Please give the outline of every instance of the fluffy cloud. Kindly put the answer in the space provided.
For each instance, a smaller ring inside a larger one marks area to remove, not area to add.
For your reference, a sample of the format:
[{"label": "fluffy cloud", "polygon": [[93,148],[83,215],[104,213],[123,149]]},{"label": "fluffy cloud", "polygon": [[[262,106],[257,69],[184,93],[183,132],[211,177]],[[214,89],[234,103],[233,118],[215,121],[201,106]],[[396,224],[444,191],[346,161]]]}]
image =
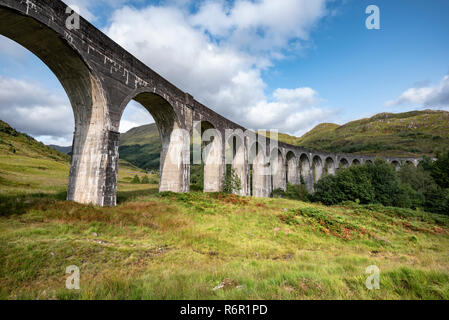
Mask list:
[{"label": "fluffy cloud", "polygon": [[115,11],[104,31],[112,38],[160,74],[183,90],[188,91],[200,101],[221,114],[250,128],[270,128],[291,133],[303,132],[317,123],[322,115],[329,114],[328,110],[320,106],[321,100],[316,92],[310,88],[276,89],[271,96],[266,94],[266,85],[260,73],[273,64],[275,58],[282,57],[283,53],[293,43],[307,40],[311,28],[325,13],[325,1],[287,0],[282,2],[270,0],[258,1],[235,1],[232,5],[223,1],[203,1],[197,10],[193,12],[174,5],[154,6],[138,9],[128,6]]},{"label": "fluffy cloud", "polygon": [[[275,129],[294,134],[301,134],[315,125],[324,117],[333,114],[322,105],[323,101],[315,90],[307,87],[292,89],[278,89],[269,94],[261,73],[302,43],[308,39],[311,28],[326,14],[325,0],[286,0],[281,3],[275,0],[249,1],[239,0],[232,2],[206,0],[199,3],[186,0],[168,0],[159,5],[142,6],[143,0],[100,0],[96,2],[84,0],[67,1],[79,7],[82,15],[92,21],[98,20],[95,14],[100,10],[104,16],[107,8],[114,10],[103,30],[112,38],[172,83],[195,96],[199,101],[232,120],[253,129]],[[0,117],[18,129],[33,135],[48,143],[71,144],[73,130],[73,114],[66,96],[56,96],[52,91],[37,84],[15,79],[0,78]],[[148,112],[136,103],[132,103],[126,109],[121,122],[120,132],[153,121]],[[17,56],[23,48],[7,41],[8,47],[2,46],[4,53]],[[139,10],[128,3],[139,4]],[[21,96],[12,94],[19,91]]]},{"label": "fluffy cloud", "polygon": [[53,94],[37,84],[21,80],[7,78],[0,76],[0,118],[5,121],[18,130],[24,132],[28,133],[38,138],[42,137],[45,142],[59,141],[65,144],[71,144],[74,125],[73,112],[67,97],[63,97]]},{"label": "fluffy cloud", "polygon": [[405,104],[423,107],[448,108],[449,106],[449,75],[445,75],[438,85],[432,86],[421,86],[410,88],[403,92],[397,99],[391,100],[386,102],[386,106],[392,106],[403,105]]},{"label": "fluffy cloud", "polygon": [[207,1],[202,4],[197,12],[189,18],[192,24],[201,28],[219,40],[225,38],[227,43],[240,48],[254,52],[261,51],[273,51],[273,49],[285,49],[291,40],[300,39],[304,40],[308,38],[310,29],[326,12],[325,1],[293,0],[283,0],[281,5],[279,1],[265,0],[254,2],[245,0],[235,1],[231,8],[227,1]]},{"label": "fluffy cloud", "polygon": [[126,132],[132,128],[154,122],[153,118],[151,116],[147,110],[141,105],[135,101],[131,101],[126,108],[123,114],[120,122],[120,126],[119,131],[122,133]]}]

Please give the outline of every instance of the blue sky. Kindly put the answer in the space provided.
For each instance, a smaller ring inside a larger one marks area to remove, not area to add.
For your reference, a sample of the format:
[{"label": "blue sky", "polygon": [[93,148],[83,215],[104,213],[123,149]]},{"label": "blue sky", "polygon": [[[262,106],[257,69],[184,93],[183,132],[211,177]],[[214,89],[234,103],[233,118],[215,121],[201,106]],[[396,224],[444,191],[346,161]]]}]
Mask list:
[{"label": "blue sky", "polygon": [[[179,87],[218,112],[250,128],[276,129],[298,136],[322,122],[335,122],[340,124],[381,112],[399,112],[424,108],[449,109],[449,0],[374,0],[370,1],[356,0],[263,0],[259,1],[239,0],[232,1],[216,0],[192,1],[188,0],[154,1],[101,0],[95,1],[77,0],[70,3],[79,6],[82,15],[149,66]],[[73,115],[66,95],[51,71],[33,55],[8,39],[0,38],[0,118],[46,143],[71,144],[73,130]],[[122,118],[121,132],[153,120],[148,112],[132,102]],[[380,10],[380,30],[368,30],[365,25],[367,5],[377,5]],[[18,90],[22,93],[19,100],[12,93]]]}]

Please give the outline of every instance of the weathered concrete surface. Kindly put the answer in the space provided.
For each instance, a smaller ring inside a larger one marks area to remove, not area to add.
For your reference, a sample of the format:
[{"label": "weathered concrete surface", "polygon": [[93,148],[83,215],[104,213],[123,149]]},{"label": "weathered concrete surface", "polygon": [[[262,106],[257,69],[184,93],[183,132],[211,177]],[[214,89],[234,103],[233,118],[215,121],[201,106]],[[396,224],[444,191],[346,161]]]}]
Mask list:
[{"label": "weathered concrete surface", "polygon": [[233,153],[232,166],[233,170],[234,168],[235,174],[239,177],[241,184],[241,189],[235,193],[242,196],[250,195],[249,184],[249,168],[248,153],[247,144],[244,139],[238,139],[234,142],[235,146]]},{"label": "weathered concrete surface", "polygon": [[273,150],[272,151],[272,155],[270,160],[271,170],[272,182],[272,186],[273,190],[280,189],[284,191],[286,191],[286,183],[287,185],[286,176],[286,165],[281,152],[279,149],[275,149]]},{"label": "weathered concrete surface", "polygon": [[[195,121],[205,121],[220,132],[221,137],[210,139],[205,152],[204,191],[221,191],[225,174],[225,129],[236,129],[245,132],[245,128],[223,117],[194,99],[191,95],[179,89],[145,65],[81,17],[79,29],[68,29],[65,22],[72,13],[62,1],[52,0],[0,0],[0,33],[24,46],[42,60],[58,78],[68,95],[74,112],[75,124],[72,160],[69,179],[68,200],[99,205],[115,205],[118,164],[119,125],[123,111],[131,100],[137,100],[151,113],[158,127],[162,143],[159,191],[188,192],[190,183],[190,139]],[[331,175],[339,168],[358,163],[373,162],[375,157],[335,154],[279,143],[279,160],[270,164],[266,146],[261,146],[256,156],[252,160],[248,151],[253,147],[245,140],[245,145],[236,149],[232,164],[242,181],[241,195],[250,195],[250,163],[253,167],[252,192],[254,196],[269,197],[274,187],[285,189],[286,182],[297,184],[302,176],[308,190],[312,192],[314,183],[326,173]],[[388,162],[398,166],[407,162],[417,165],[419,159],[389,158]],[[276,168],[273,177],[269,172]]]},{"label": "weathered concrete surface", "polygon": [[225,171],[223,151],[224,149],[221,137],[217,136],[213,136],[210,141],[206,138],[207,143],[203,150],[204,158],[204,192],[220,192],[222,189],[224,171]]},{"label": "weathered concrete surface", "polygon": [[255,154],[256,154],[252,163],[252,195],[256,197],[270,197],[272,191],[271,176],[270,160],[266,153],[266,151],[263,147],[259,146]]},{"label": "weathered concrete surface", "polygon": [[298,160],[295,155],[291,150],[287,154],[286,158],[287,164],[287,182],[290,184],[295,185],[299,185],[300,183],[299,171],[298,164]]}]

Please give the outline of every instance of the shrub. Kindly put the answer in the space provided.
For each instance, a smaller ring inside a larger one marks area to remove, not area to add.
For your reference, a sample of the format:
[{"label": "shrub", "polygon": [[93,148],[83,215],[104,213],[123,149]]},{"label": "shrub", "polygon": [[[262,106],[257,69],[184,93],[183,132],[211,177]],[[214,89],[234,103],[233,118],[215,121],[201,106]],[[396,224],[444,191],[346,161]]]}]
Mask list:
[{"label": "shrub", "polygon": [[223,192],[226,193],[230,194],[232,193],[236,193],[240,191],[242,187],[241,185],[241,181],[239,177],[233,168],[227,168],[224,184],[223,188]]},{"label": "shrub", "polygon": [[142,178],[141,183],[142,184],[149,184],[150,182],[150,181],[147,175],[146,175]]},{"label": "shrub", "polygon": [[131,183],[135,184],[139,184],[140,183],[140,179],[138,175],[136,174],[131,181]]},{"label": "shrub", "polygon": [[318,201],[327,204],[337,204],[346,201],[357,201],[362,204],[379,203],[389,206],[397,203],[406,204],[410,203],[416,196],[410,194],[410,190],[406,187],[401,187],[395,173],[394,168],[383,160],[378,159],[372,164],[367,164],[355,166],[339,170],[336,174],[327,176],[319,181],[315,186],[315,191],[312,197],[314,201]]},{"label": "shrub", "polygon": [[203,190],[204,180],[203,178],[204,174],[204,165],[200,164],[202,165],[191,165],[190,172],[190,176],[191,190],[194,191],[201,191]]},{"label": "shrub", "polygon": [[328,205],[340,203],[344,201],[354,201],[357,199],[363,204],[372,203],[375,198],[375,190],[372,184],[366,165],[354,166],[344,169],[339,170],[335,175],[329,175],[320,180],[315,186],[315,192],[311,197],[314,201],[321,202]]}]

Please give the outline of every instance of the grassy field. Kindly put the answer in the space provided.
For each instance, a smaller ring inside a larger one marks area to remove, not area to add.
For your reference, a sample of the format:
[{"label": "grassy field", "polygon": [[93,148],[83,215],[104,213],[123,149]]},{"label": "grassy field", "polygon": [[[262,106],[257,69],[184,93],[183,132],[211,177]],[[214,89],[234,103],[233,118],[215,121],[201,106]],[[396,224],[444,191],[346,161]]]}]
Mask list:
[{"label": "grassy field", "polygon": [[[133,174],[144,175],[140,170],[126,163],[121,163],[118,192],[119,206],[112,208],[101,208],[64,201],[69,166],[67,162],[8,153],[0,156],[0,299],[449,299],[449,217],[408,210],[352,204],[330,207],[283,199],[257,199],[218,194],[189,193],[185,194],[157,193],[157,184],[130,184]],[[79,266],[81,275],[80,290],[65,289],[66,269],[69,265]],[[380,272],[380,290],[368,290],[365,286],[365,269],[371,265],[379,266]],[[223,288],[214,290],[221,283]]]}]

